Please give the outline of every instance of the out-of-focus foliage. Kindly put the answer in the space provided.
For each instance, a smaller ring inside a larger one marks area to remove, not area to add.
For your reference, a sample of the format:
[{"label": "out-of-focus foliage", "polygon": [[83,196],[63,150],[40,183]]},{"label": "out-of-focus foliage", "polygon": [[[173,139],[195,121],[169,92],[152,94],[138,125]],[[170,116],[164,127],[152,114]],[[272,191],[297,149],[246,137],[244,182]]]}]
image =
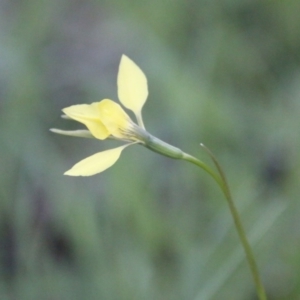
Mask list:
[{"label": "out-of-focus foliage", "polygon": [[300,120],[300,2],[295,0],[279,1],[216,1],[154,0],[150,1],[0,0],[0,299],[56,299],[126,299],[161,300],[256,299],[251,276],[222,194],[208,176],[194,166],[157,155],[142,147],[133,147],[125,151],[121,160],[110,170],[91,178],[75,178],[63,176],[64,172],[80,159],[117,144],[55,135],[47,131],[50,127],[73,129],[79,124],[60,119],[60,110],[72,104],[93,102],[106,98],[117,100],[116,77],[121,54],[125,53],[139,65],[148,77],[150,95],[143,112],[146,127],[151,133],[197,157],[209,161],[199,147],[201,141],[214,151],[224,167],[254,251],[270,299],[300,299],[300,173]]}]

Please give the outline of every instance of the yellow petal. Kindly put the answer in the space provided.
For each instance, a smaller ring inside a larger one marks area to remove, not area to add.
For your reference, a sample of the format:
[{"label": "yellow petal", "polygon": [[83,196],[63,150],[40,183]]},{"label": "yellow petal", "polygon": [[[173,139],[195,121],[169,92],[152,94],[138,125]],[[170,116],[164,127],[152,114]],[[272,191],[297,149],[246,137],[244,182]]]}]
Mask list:
[{"label": "yellow petal", "polygon": [[108,137],[109,136],[109,132],[101,121],[97,107],[98,103],[93,103],[89,105],[85,104],[75,105],[65,108],[62,110],[68,117],[72,118],[72,119],[84,124],[90,131],[94,137],[95,137],[102,140]]},{"label": "yellow petal", "polygon": [[117,82],[118,86],[118,95],[119,99],[124,106],[129,109],[133,111],[136,115],[140,115],[143,106],[147,98],[148,94],[148,90],[147,81],[146,77],[141,69],[130,59],[127,56],[123,55],[122,56],[120,63]]},{"label": "yellow petal", "polygon": [[86,158],[74,165],[71,169],[64,173],[64,175],[75,176],[91,176],[96,174],[102,172],[112,166],[118,160],[123,149],[132,144],[127,144],[122,146],[112,149],[97,153],[91,156]]},{"label": "yellow petal", "polygon": [[108,99],[101,100],[98,104],[99,115],[101,120],[111,135],[121,139],[125,137],[125,134],[131,126],[132,122],[130,118],[125,112],[120,105],[113,101]]}]

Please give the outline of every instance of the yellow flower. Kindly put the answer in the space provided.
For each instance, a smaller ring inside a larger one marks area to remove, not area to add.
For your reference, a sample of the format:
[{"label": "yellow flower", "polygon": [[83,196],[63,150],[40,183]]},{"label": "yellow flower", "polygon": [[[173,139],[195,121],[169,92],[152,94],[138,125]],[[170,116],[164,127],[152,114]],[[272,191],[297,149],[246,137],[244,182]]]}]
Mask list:
[{"label": "yellow flower", "polygon": [[139,67],[131,60],[127,56],[123,55],[120,62],[117,84],[118,84],[118,94],[120,102],[127,108],[133,111],[136,116],[139,125],[135,124],[126,113],[119,104],[111,100],[107,99],[87,105],[87,104],[74,105],[63,109],[64,114],[63,117],[77,121],[84,124],[88,130],[83,130],[67,131],[56,129],[51,129],[53,132],[66,135],[81,137],[90,137],[102,140],[108,138],[112,138],[125,141],[127,144],[116,148],[100,152],[82,160],[76,164],[64,174],[72,176],[90,176],[101,172],[112,166],[118,159],[122,151],[130,145],[137,143],[146,144],[149,138],[149,134],[145,131],[141,113],[144,104],[148,95],[147,79]]}]

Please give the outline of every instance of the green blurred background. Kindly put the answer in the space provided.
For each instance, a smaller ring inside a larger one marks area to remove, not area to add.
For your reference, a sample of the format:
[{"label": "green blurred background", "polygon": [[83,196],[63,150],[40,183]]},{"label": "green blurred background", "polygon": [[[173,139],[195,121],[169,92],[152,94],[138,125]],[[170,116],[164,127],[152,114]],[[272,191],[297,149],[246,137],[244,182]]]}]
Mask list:
[{"label": "green blurred background", "polygon": [[300,187],[299,183],[300,149],[299,121],[300,109],[300,1],[200,0],[105,1],[95,0],[0,0],[0,299],[19,300],[102,299],[106,300],[147,299],[163,300],[256,299],[252,279],[223,196],[211,178],[195,166],[158,155],[142,147],[132,147],[126,150],[117,164],[104,173],[88,178],[63,177],[63,172],[85,157],[114,146],[117,142],[80,139],[55,135],[48,128],[75,129],[79,124],[60,119],[61,108],[80,103],[90,103],[106,98],[117,100],[116,77],[121,54],[126,54],[140,66],[148,78],[150,95],[143,111],[146,127],[152,134],[211,164],[209,159],[199,146],[202,141],[216,154],[224,168],[259,266],[270,299],[300,299]]}]

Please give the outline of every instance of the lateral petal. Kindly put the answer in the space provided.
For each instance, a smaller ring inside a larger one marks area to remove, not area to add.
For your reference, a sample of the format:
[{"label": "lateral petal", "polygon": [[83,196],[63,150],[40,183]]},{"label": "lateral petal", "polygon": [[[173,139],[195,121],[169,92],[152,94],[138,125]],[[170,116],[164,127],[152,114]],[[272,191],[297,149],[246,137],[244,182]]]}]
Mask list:
[{"label": "lateral petal", "polygon": [[72,131],[66,130],[62,130],[54,128],[51,128],[50,131],[58,134],[70,136],[76,137],[93,138],[95,137],[90,133],[90,131],[86,130],[70,130]]},{"label": "lateral petal", "polygon": [[116,163],[120,156],[123,149],[132,144],[127,144],[122,146],[112,149],[100,152],[86,158],[74,165],[71,169],[64,173],[64,175],[75,176],[91,176],[104,171]]},{"label": "lateral petal", "polygon": [[123,54],[120,63],[117,81],[118,89],[118,96],[121,103],[127,108],[133,111],[136,115],[140,115],[143,106],[147,98],[148,94],[148,90],[147,79],[142,70],[130,59]]},{"label": "lateral petal", "polygon": [[109,136],[109,132],[101,121],[97,107],[98,103],[93,103],[89,105],[85,104],[75,105],[65,108],[62,110],[65,114],[66,115],[72,119],[84,124],[90,131],[91,133],[94,137],[102,140],[107,138]]}]

